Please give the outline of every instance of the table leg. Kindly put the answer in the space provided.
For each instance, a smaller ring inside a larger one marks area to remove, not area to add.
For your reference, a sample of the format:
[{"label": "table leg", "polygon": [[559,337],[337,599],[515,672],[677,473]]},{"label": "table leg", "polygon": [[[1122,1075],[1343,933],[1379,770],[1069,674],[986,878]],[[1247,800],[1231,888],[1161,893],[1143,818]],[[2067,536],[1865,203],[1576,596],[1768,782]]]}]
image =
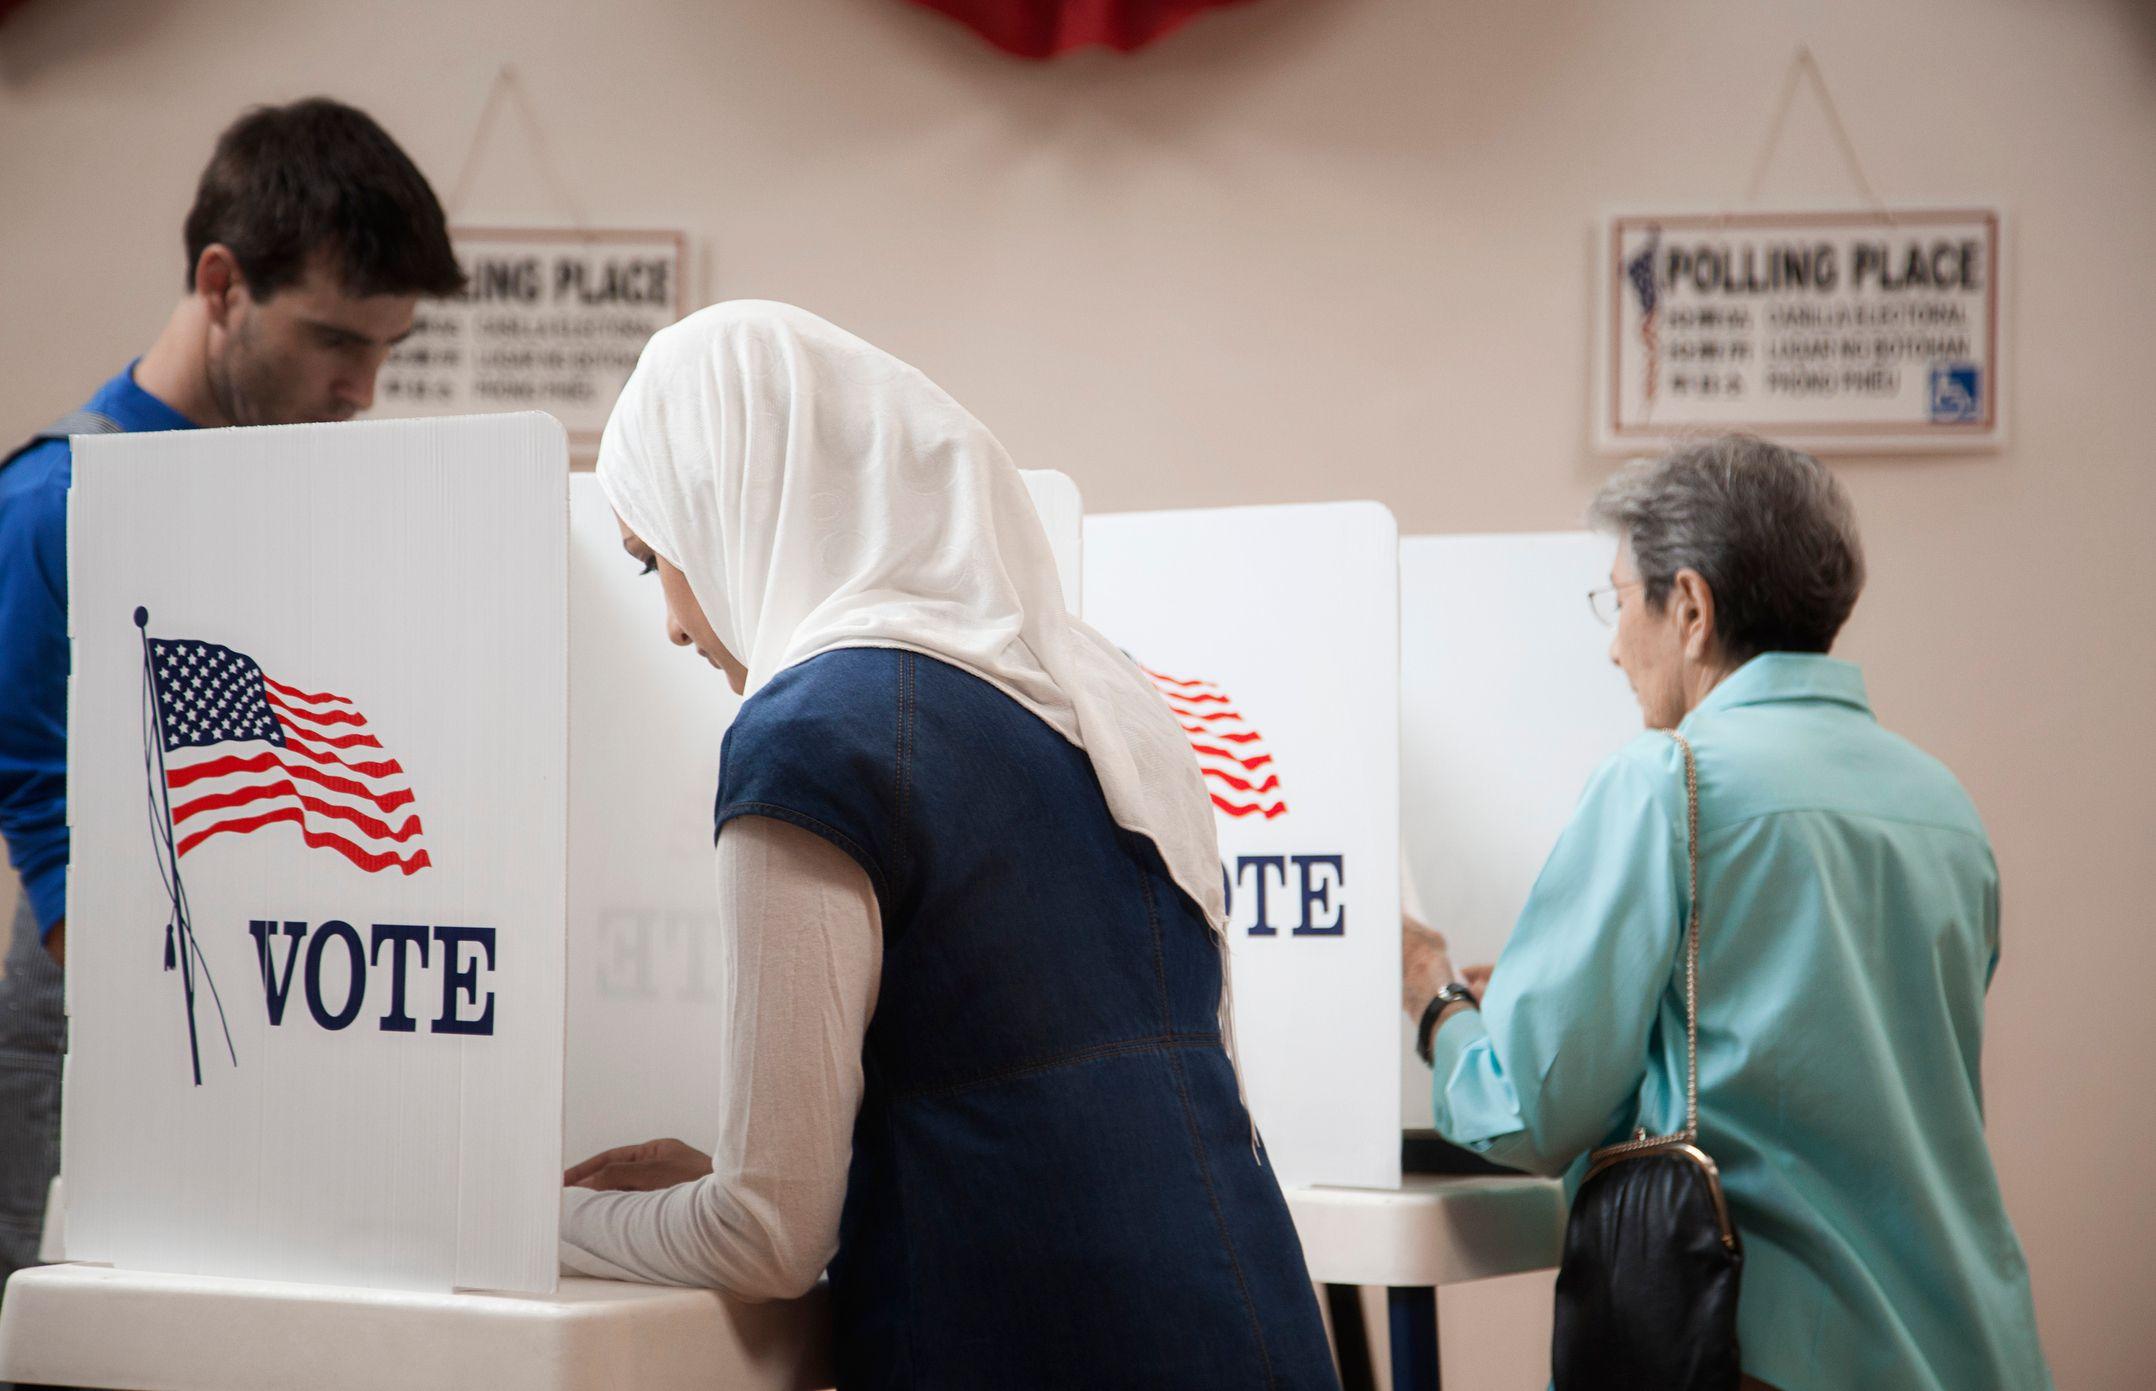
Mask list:
[{"label": "table leg", "polygon": [[1327,1284],[1325,1290],[1327,1311],[1330,1317],[1337,1363],[1343,1391],[1376,1391],[1368,1334],[1361,1304],[1359,1287],[1351,1285]]},{"label": "table leg", "polygon": [[1393,1391],[1441,1391],[1436,1296],[1434,1287],[1388,1288]]}]

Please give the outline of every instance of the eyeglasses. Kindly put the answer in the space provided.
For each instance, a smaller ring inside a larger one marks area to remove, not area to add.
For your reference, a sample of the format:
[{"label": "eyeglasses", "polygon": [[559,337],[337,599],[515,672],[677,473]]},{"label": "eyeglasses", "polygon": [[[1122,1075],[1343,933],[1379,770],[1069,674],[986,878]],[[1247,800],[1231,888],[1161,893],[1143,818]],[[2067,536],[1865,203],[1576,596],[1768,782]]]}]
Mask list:
[{"label": "eyeglasses", "polygon": [[1622,606],[1621,595],[1623,590],[1644,585],[1643,578],[1621,583],[1615,583],[1587,592],[1587,600],[1597,620],[1606,626],[1614,626]]}]

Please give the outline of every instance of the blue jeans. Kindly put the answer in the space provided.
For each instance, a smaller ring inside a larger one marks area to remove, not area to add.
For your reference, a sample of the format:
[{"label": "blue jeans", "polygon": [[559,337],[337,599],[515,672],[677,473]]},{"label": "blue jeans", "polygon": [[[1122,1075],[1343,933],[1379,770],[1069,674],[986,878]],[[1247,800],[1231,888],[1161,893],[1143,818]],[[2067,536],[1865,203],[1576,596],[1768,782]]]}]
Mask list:
[{"label": "blue jeans", "polygon": [[62,973],[43,946],[28,899],[22,899],[14,920],[4,979],[0,977],[0,1282],[19,1268],[35,1265],[50,1181],[59,1171],[60,1086],[64,1033]]}]

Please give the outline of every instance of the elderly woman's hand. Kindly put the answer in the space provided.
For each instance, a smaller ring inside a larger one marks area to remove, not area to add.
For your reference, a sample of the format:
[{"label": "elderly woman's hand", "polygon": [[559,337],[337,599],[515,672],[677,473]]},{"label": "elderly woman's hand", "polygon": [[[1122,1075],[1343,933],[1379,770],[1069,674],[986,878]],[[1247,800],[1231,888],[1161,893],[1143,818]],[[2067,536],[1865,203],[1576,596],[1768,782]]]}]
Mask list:
[{"label": "elderly woman's hand", "polygon": [[710,1157],[676,1139],[660,1139],[638,1145],[619,1147],[600,1153],[565,1171],[564,1186],[601,1190],[652,1191],[699,1179],[713,1172]]},{"label": "elderly woman's hand", "polygon": [[1443,935],[1411,916],[1402,914],[1402,945],[1403,955],[1402,998],[1403,1010],[1412,1018],[1417,1017],[1442,986],[1457,979],[1449,954],[1449,947]]}]

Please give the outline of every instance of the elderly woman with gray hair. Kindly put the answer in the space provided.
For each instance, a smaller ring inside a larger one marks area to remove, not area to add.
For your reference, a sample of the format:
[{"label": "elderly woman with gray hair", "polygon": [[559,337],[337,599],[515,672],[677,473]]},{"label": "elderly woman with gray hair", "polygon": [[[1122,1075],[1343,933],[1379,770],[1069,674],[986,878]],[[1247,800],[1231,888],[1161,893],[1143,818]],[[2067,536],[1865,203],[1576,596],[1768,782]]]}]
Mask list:
[{"label": "elderly woman with gray hair", "polygon": [[[2023,1254],[2006,1214],[1984,1134],[1979,1066],[1984,996],[1999,956],[1999,882],[1991,849],[1973,805],[1946,767],[1875,722],[1858,668],[1826,655],[1857,600],[1865,574],[1852,508],[1840,485],[1815,459],[1760,439],[1734,436],[1689,445],[1618,474],[1593,502],[1592,518],[1619,541],[1609,585],[1592,596],[1650,730],[1679,730],[1697,751],[1700,815],[1699,1145],[1716,1160],[1745,1256],[1737,1329],[1746,1380],[1788,1391],[1967,1391],[2048,1386]],[[1686,1109],[1685,924],[1689,918],[1684,761],[1674,739],[1649,732],[1620,751],[1594,774],[1493,971],[1460,988],[1441,935],[1409,925],[1403,1000],[1434,1062],[1436,1126],[1450,1139],[1505,1165],[1578,1178],[1587,1152],[1643,1128],[1651,1135],[1681,1130]]]}]

